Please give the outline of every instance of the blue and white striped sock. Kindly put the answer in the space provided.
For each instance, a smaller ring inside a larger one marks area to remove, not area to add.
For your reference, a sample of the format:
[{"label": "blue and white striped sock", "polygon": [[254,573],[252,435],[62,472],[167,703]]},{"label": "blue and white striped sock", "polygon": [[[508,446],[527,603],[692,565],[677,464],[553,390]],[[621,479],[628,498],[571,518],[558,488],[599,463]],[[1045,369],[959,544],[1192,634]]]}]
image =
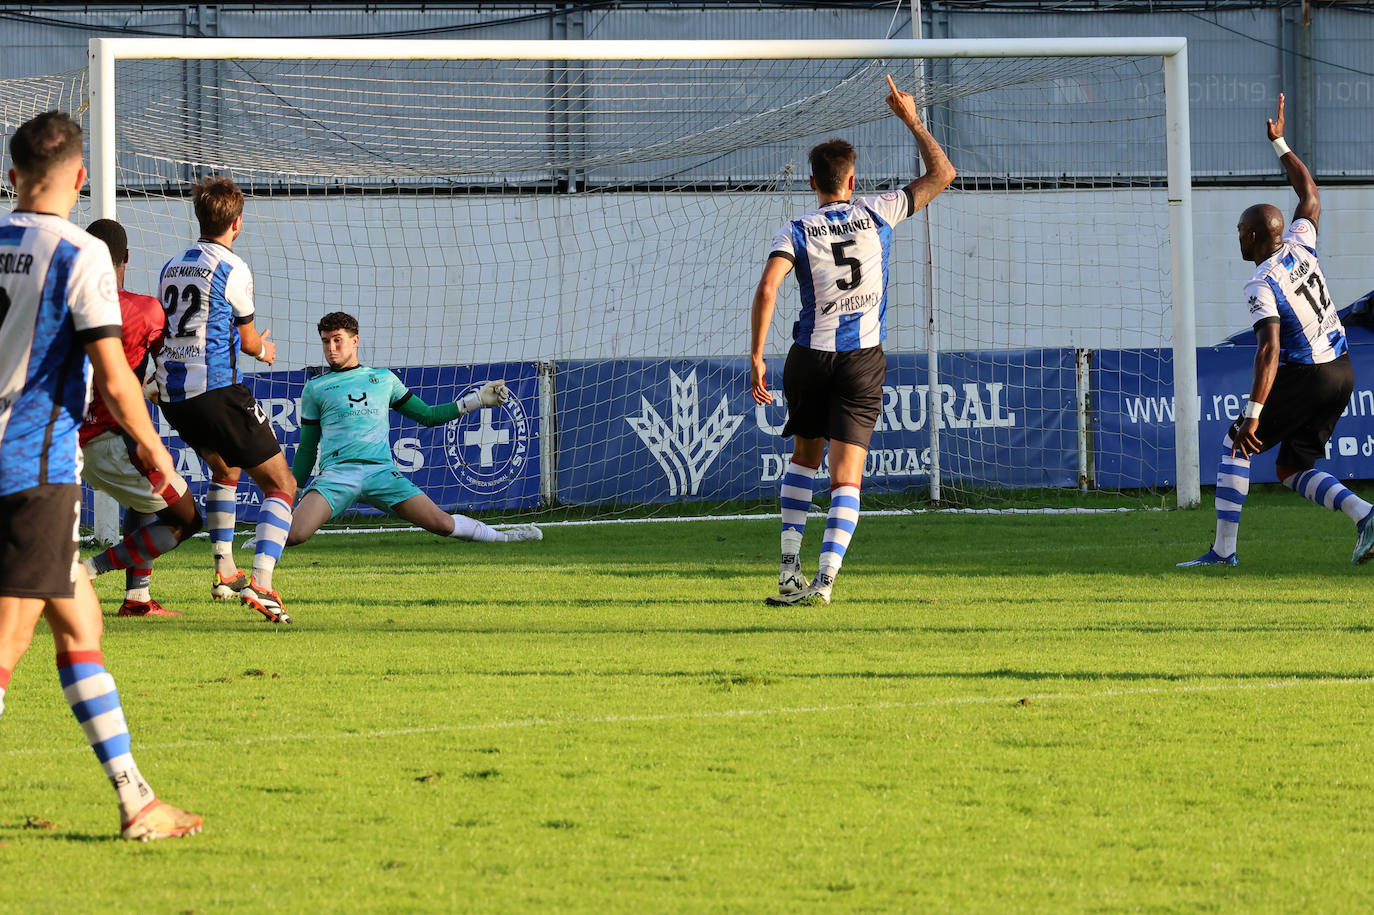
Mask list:
[{"label": "blue and white striped sock", "polygon": [[64,694],[102,767],[117,793],[123,821],[128,821],[154,799],[153,791],[140,774],[131,752],[131,740],[114,681],[103,665],[103,657],[100,651],[58,652],[57,667]]},{"label": "blue and white striped sock", "polygon": [[860,488],[857,484],[839,483],[832,488],[830,506],[827,519],[825,535],[819,565],[820,574],[834,576],[838,573],[859,518]]},{"label": "blue and white striped sock", "polygon": [[780,491],[781,513],[781,550],[784,564],[791,566],[787,557],[798,557],[803,538],[807,515],[812,503],[813,482],[818,468],[790,461],[782,479]]},{"label": "blue and white striped sock", "polygon": [[1357,523],[1365,518],[1371,510],[1371,505],[1348,489],[1336,478],[1328,473],[1319,470],[1311,469],[1290,476],[1283,480],[1284,484],[1312,502],[1334,511],[1341,511]]},{"label": "blue and white striped sock", "polygon": [[1215,504],[1217,520],[1213,551],[1220,557],[1228,557],[1237,551],[1237,540],[1242,508],[1248,494],[1251,464],[1248,458],[1231,455],[1232,440],[1229,435],[1223,440],[1223,448],[1218,471]]},{"label": "blue and white striped sock", "polygon": [[232,577],[237,568],[232,555],[232,540],[236,516],[236,497],[237,483],[231,484],[212,480],[206,492],[206,525],[211,542],[216,572],[225,577]]},{"label": "blue and white striped sock", "polygon": [[252,578],[255,585],[271,590],[273,571],[282,554],[291,524],[293,514],[290,499],[286,493],[278,491],[268,493],[260,508],[256,530],[256,544]]}]

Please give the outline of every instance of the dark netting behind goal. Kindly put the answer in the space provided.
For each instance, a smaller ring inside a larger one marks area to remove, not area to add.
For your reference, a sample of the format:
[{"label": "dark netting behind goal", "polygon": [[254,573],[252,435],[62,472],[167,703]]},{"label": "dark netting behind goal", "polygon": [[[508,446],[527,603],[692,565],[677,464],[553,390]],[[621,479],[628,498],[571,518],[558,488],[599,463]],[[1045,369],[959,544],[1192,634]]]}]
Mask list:
[{"label": "dark netting behind goal", "polygon": [[[322,361],[314,324],[326,311],[349,310],[361,320],[363,361],[392,368],[429,403],[455,399],[490,378],[505,377],[517,399],[431,430],[394,417],[396,463],[443,506],[531,517],[741,511],[773,503],[788,452],[782,407],[756,408],[748,390],[749,307],[774,231],[813,206],[805,154],[818,141],[840,135],[858,146],[861,193],[898,188],[920,173],[916,144],[884,103],[887,73],[915,96],[960,175],[956,185],[895,231],[888,291],[888,380],[865,480],[865,506],[917,507],[930,502],[933,474],[941,504],[1002,508],[1097,504],[1105,493],[1138,505],[1172,483],[1172,418],[1124,411],[1122,391],[1154,391],[1170,380],[1171,307],[1163,81],[1159,58],[655,61],[120,61],[116,67],[117,215],[131,233],[130,289],[154,294],[161,265],[196,236],[187,195],[191,180],[210,172],[231,175],[248,193],[245,230],[235,246],[255,273],[258,322],[279,344],[277,365],[250,378],[290,455],[298,436],[300,387]],[[0,120],[7,130],[44,107],[85,108],[85,73],[0,84]],[[796,282],[786,282],[767,350],[775,390],[799,304]],[[205,471],[183,447],[180,467],[199,486]]]}]

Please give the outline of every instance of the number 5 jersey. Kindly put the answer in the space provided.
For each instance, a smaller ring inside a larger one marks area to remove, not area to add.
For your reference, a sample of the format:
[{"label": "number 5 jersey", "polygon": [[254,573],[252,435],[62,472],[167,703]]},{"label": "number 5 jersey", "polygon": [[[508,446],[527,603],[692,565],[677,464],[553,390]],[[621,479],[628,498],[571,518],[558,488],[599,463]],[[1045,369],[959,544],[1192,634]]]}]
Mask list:
[{"label": "number 5 jersey", "polygon": [[887,288],[893,227],[912,214],[912,193],[905,188],[877,196],[830,202],[784,225],[774,237],[769,256],[787,257],[794,265],[803,306],[793,328],[793,340],[798,344],[819,351],[847,351],[878,346],[886,337]]}]

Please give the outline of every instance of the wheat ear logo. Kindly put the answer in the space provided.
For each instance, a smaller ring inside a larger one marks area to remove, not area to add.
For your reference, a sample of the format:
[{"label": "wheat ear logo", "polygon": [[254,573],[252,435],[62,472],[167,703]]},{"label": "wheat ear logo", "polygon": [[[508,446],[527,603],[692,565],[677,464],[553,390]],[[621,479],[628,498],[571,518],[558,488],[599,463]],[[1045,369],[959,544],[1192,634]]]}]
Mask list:
[{"label": "wheat ear logo", "polygon": [[646,397],[641,397],[642,411],[639,416],[629,416],[625,419],[649,449],[668,479],[670,495],[697,495],[700,488],[702,478],[742,423],[744,416],[730,414],[726,397],[722,396],[717,407],[704,424],[700,420],[700,412],[697,377],[695,369],[683,379],[670,369],[671,403],[671,426],[660,415]]}]

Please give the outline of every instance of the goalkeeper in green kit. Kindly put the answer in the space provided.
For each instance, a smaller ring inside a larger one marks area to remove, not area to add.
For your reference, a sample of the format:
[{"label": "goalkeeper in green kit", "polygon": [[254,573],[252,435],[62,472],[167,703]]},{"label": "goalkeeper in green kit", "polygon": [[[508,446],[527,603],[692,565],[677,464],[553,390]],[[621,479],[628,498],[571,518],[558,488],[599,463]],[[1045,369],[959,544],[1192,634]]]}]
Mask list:
[{"label": "goalkeeper in green kit", "polygon": [[[504,381],[491,381],[456,402],[430,406],[411,393],[391,370],[361,366],[358,359],[359,325],[352,315],[335,311],[322,318],[317,326],[329,372],[306,383],[301,402],[301,439],[292,464],[293,475],[304,494],[296,506],[286,543],[289,547],[306,542],[324,523],[360,501],[403,519],[437,535],[470,541],[499,542],[543,539],[541,531],[531,524],[500,531],[467,516],[446,513],[398,470],[392,459],[388,410],[392,410],[427,427],[443,424],[481,407],[502,406],[510,396]],[[318,457],[319,471],[309,487],[305,486]]]}]

